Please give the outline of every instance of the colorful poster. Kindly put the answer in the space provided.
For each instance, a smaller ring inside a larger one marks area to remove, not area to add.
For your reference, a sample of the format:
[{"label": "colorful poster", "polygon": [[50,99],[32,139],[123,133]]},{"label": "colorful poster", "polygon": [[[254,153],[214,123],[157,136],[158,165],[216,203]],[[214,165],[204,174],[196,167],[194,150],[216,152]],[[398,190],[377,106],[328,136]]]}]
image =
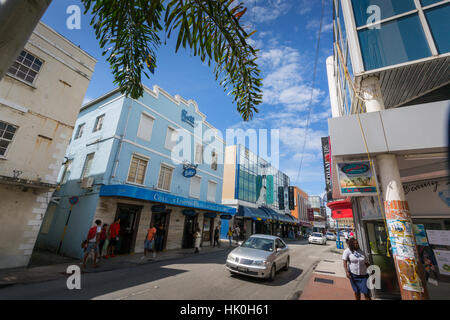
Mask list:
[{"label": "colorful poster", "polygon": [[440,274],[443,275],[450,275],[450,251],[442,250],[433,250],[439,269]]},{"label": "colorful poster", "polygon": [[395,259],[400,280],[401,284],[400,284],[403,289],[411,291],[422,292],[424,291],[418,272],[417,267],[414,261],[410,259],[401,257],[396,255]]},{"label": "colorful poster", "polygon": [[353,162],[337,163],[337,169],[340,192],[342,196],[372,196],[377,195],[377,188],[376,175],[373,171],[369,161],[361,161],[357,162]]},{"label": "colorful poster", "polygon": [[426,246],[430,245],[428,243],[427,236],[424,225],[422,224],[413,224],[413,228],[416,241],[416,244],[419,246]]}]

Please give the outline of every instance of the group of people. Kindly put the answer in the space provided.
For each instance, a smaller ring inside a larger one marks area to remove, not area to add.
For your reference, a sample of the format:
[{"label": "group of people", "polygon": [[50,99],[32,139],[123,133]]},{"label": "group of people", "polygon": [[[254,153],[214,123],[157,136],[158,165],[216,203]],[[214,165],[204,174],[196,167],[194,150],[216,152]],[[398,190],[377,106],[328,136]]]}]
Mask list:
[{"label": "group of people", "polygon": [[152,256],[154,257],[156,256],[156,252],[161,251],[163,251],[164,246],[164,242],[165,230],[163,225],[159,224],[157,228],[156,228],[154,224],[152,223],[147,231],[147,234],[144,241],[144,254],[142,258],[141,259],[145,258],[149,252],[152,252]]},{"label": "group of people", "polygon": [[115,257],[115,250],[119,239],[120,223],[120,219],[118,219],[109,226],[105,223],[101,228],[101,220],[96,220],[94,226],[90,228],[88,232],[87,239],[83,241],[81,246],[83,250],[83,267],[86,268],[86,262],[89,255],[93,252],[94,254],[94,267],[97,267],[98,258],[102,257],[106,259]]},{"label": "group of people", "polygon": [[[240,227],[236,224],[232,226],[234,227],[229,227],[227,234],[228,240],[229,238],[229,245],[231,248],[232,242],[233,240],[237,242],[238,242],[241,236],[241,232]],[[242,235],[245,237],[245,229],[244,232]]]}]

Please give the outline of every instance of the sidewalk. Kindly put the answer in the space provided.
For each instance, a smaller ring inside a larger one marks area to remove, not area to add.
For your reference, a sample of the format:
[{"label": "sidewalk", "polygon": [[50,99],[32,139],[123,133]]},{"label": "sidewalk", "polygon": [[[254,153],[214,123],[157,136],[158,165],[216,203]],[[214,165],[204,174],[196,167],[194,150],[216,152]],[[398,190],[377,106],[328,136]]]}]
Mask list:
[{"label": "sidewalk", "polygon": [[[17,268],[0,270],[0,288],[18,284],[24,284],[49,281],[67,277],[66,270],[71,265],[81,266],[80,260],[61,257],[48,253],[55,257],[49,257],[57,261],[67,261],[67,262],[44,266],[40,266],[28,268]],[[119,255],[113,258],[106,259],[101,259],[98,264],[98,268],[92,268],[92,262],[88,260],[86,270],[82,270],[82,273],[92,273],[103,272],[126,268],[161,261],[191,256],[194,256],[194,249],[183,249],[169,250],[157,253],[154,259],[151,252],[145,259],[142,259],[143,253],[130,254],[126,255]],[[235,244],[230,248],[227,241],[221,241],[221,248],[215,247],[202,247],[200,253],[196,255],[201,255],[236,248]]]},{"label": "sidewalk", "polygon": [[327,260],[319,261],[319,263],[313,272],[299,299],[300,300],[355,300],[354,294],[350,283],[345,274],[342,262],[342,260]]}]

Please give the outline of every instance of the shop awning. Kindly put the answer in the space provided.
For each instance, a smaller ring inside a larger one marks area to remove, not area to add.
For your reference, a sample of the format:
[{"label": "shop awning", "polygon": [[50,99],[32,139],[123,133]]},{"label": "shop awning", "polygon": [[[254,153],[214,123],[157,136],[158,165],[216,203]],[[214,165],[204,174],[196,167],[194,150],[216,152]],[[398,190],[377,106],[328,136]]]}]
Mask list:
[{"label": "shop awning", "polygon": [[267,213],[270,218],[269,219],[273,222],[279,222],[278,213],[271,209],[266,207],[261,207],[258,209],[260,209]]},{"label": "shop awning", "polygon": [[236,216],[240,216],[245,218],[249,218],[255,220],[266,220],[271,218],[265,211],[260,209],[261,208],[254,208],[243,206],[239,206]]}]

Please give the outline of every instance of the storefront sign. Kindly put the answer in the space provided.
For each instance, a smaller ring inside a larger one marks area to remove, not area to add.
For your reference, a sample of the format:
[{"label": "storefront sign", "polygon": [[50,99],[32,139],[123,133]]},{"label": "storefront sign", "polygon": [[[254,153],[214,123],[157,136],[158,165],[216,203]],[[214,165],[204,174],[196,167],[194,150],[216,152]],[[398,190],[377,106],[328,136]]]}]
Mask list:
[{"label": "storefront sign", "polygon": [[450,230],[426,230],[428,236],[428,240],[430,244],[437,245],[450,246]]},{"label": "storefront sign", "polygon": [[433,250],[439,269],[440,274],[443,275],[450,275],[450,251],[442,250]]},{"label": "storefront sign", "polygon": [[403,184],[403,188],[405,193],[406,199],[410,207],[411,215],[432,216],[440,215],[445,216],[450,212],[450,182],[449,178],[445,178],[441,179],[431,180]]},{"label": "storefront sign", "polygon": [[323,165],[324,167],[325,181],[326,187],[325,189],[327,193],[327,199],[329,202],[332,198],[331,174],[331,152],[330,148],[329,137],[323,137],[321,138],[322,144]]},{"label": "storefront sign", "polygon": [[376,176],[371,166],[369,161],[360,161],[358,162],[351,162],[337,163],[338,181],[339,181],[340,193],[344,196],[368,196],[377,195],[377,191]]},{"label": "storefront sign", "polygon": [[187,123],[193,127],[195,126],[195,118],[192,116],[190,116],[188,115],[186,110],[184,109],[182,110],[181,119],[182,121]]}]

